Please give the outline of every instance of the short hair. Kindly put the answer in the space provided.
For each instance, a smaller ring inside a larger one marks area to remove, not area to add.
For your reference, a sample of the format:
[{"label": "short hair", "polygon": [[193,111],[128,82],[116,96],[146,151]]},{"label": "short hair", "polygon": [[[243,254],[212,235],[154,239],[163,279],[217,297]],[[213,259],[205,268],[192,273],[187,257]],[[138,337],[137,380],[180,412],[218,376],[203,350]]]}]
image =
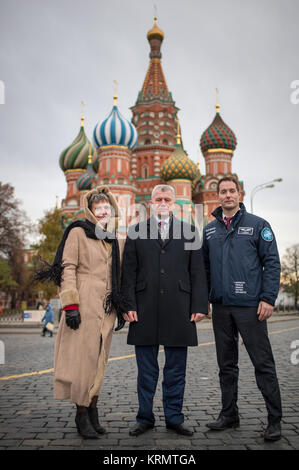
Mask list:
[{"label": "short hair", "polygon": [[163,184],[159,184],[154,187],[151,194],[151,199],[153,199],[155,192],[159,190],[160,191],[164,192],[171,191],[173,195],[174,200],[176,197],[175,189],[170,185]]},{"label": "short hair", "polygon": [[103,202],[101,201],[108,202],[110,205],[110,201],[107,195],[103,193],[94,193],[89,199],[88,203],[88,207],[91,211],[92,207],[92,204],[94,203]]},{"label": "short hair", "polygon": [[220,184],[225,181],[230,181],[234,183],[238,192],[240,192],[240,190],[238,182],[234,177],[230,176],[227,176],[220,179],[217,184],[217,192],[219,195],[220,189]]}]

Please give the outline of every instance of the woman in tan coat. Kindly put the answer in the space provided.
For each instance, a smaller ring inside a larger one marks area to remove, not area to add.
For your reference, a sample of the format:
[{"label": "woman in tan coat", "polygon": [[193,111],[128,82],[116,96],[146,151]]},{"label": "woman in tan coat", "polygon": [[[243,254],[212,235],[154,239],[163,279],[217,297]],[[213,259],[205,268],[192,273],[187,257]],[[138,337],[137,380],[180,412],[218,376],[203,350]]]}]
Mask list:
[{"label": "woman in tan coat", "polygon": [[120,329],[125,323],[122,316],[125,307],[120,294],[120,254],[123,250],[124,240],[117,240],[115,236],[118,220],[118,208],[115,200],[107,186],[99,186],[86,194],[84,199],[85,221],[76,221],[67,228],[56,255],[54,263],[47,273],[47,278],[55,281],[60,287],[60,296],[63,312],[61,317],[55,346],[54,365],[54,399],[69,399],[77,405],[77,412],[75,420],[78,431],[84,438],[96,438],[105,431],[99,423],[97,409],[97,402],[104,376],[112,339],[113,328],[117,316],[118,324],[116,329]]}]

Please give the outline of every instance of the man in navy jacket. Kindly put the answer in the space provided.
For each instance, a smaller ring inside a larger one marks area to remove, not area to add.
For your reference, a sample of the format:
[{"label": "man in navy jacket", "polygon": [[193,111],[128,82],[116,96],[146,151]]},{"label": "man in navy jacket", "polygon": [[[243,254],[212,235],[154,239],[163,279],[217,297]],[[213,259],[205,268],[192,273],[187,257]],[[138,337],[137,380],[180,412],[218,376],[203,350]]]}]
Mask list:
[{"label": "man in navy jacket", "polygon": [[203,237],[203,250],[209,288],[209,299],[213,306],[213,321],[222,400],[222,409],[217,420],[206,425],[211,429],[218,430],[239,426],[239,419],[237,403],[238,373],[238,331],[241,336],[254,367],[257,384],[264,398],[268,414],[268,426],[264,435],[265,440],[278,440],[281,436],[280,422],[282,414],[280,393],[272,351],[268,336],[266,320],[272,315],[280,284],[280,261],[274,234],[268,222],[261,218],[246,212],[244,204],[240,202],[240,194],[237,181],[232,177],[224,177],[218,183],[218,198],[221,205],[211,214],[216,218],[205,227]]}]

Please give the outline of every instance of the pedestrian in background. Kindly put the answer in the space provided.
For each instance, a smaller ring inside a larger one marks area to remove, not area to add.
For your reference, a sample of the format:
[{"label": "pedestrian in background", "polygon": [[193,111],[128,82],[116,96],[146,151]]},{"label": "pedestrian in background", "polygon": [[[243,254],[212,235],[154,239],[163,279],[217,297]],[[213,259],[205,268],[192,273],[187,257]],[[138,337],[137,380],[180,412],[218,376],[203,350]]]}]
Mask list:
[{"label": "pedestrian in background", "polygon": [[36,305],[36,310],[43,310],[44,305],[42,301],[39,299],[38,298]]},{"label": "pedestrian in background", "polygon": [[53,335],[54,317],[54,313],[51,305],[49,301],[48,300],[45,304],[45,313],[41,321],[44,321],[44,324],[41,336],[45,337],[47,331],[49,332],[49,336],[52,337]]}]

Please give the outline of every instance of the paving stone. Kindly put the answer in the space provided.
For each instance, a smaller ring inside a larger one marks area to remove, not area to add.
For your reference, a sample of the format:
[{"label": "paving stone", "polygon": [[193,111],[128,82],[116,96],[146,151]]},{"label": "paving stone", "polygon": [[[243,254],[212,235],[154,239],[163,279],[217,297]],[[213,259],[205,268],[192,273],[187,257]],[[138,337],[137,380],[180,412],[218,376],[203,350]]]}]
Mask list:
[{"label": "paving stone", "polygon": [[80,447],[82,443],[82,439],[81,438],[75,439],[70,439],[64,438],[66,439],[55,439],[51,441],[50,442],[51,447],[53,445],[71,447]]},{"label": "paving stone", "polygon": [[15,440],[17,439],[8,439],[6,440],[4,439],[0,441],[0,447],[8,448],[13,447],[18,447],[22,442],[22,440],[21,439]]},{"label": "paving stone", "polygon": [[[40,433],[36,434],[36,439],[42,439],[40,440],[47,439],[51,440],[54,439],[63,439],[64,435],[63,433],[53,433],[49,432],[47,433]],[[70,437],[69,435],[68,437]]]},{"label": "paving stone", "polygon": [[35,439],[29,440],[31,439],[24,439],[22,443],[22,447],[25,446],[35,447],[46,446],[50,443],[50,440]]}]

